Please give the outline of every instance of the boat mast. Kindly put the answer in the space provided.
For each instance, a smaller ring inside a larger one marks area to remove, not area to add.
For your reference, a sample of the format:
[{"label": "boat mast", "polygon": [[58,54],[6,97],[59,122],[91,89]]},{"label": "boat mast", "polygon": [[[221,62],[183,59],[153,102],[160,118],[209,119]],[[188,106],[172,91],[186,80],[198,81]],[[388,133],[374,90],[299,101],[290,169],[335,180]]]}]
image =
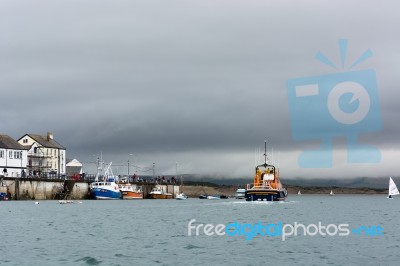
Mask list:
[{"label": "boat mast", "polygon": [[267,164],[267,155],[266,151],[267,147],[266,149],[267,145],[266,143],[268,142],[265,140],[265,144],[264,147],[265,145],[264,149],[265,147],[264,152],[264,166],[268,165]]}]

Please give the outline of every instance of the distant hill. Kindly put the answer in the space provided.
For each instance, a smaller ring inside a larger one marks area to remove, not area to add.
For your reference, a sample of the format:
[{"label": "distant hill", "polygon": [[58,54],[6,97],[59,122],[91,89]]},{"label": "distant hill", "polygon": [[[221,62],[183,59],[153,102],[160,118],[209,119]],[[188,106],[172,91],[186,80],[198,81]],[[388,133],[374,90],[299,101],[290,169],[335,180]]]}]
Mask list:
[{"label": "distant hill", "polygon": [[[388,187],[388,177],[378,177],[374,178],[364,177],[357,177],[355,178],[347,178],[327,179],[321,178],[317,179],[299,178],[285,178],[281,180],[284,186],[303,187],[327,187],[350,188],[362,188],[385,189]],[[186,175],[183,175],[185,185],[190,183],[193,184],[206,183],[210,183],[218,185],[235,186],[243,187],[247,184],[252,182],[252,178],[229,178],[216,175],[212,176],[208,175],[209,176],[201,175],[190,174]],[[396,184],[400,184],[400,178],[393,178]]]},{"label": "distant hill", "polygon": [[[330,187],[343,188],[361,188],[384,189],[388,188],[389,177],[376,177],[372,178],[368,177],[356,177],[354,178],[338,178],[334,179],[322,178],[315,179],[307,178],[284,178],[281,180],[284,186],[299,187],[325,187],[332,188]],[[184,185],[201,185],[210,187],[221,186],[226,186],[243,187],[247,184],[253,181],[252,177],[248,178],[235,178],[218,175],[210,175],[188,174],[182,174],[183,180]],[[392,177],[396,184],[400,185],[400,177]],[[141,178],[150,179],[153,177],[151,176],[141,176]],[[171,176],[166,175],[165,178],[170,178]]]}]

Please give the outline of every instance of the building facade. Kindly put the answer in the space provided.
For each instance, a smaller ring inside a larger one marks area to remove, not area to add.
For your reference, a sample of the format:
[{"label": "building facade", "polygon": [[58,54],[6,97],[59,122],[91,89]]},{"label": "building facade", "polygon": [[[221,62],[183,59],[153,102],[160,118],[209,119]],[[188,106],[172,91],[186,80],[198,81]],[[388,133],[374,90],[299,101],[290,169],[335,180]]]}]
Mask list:
[{"label": "building facade", "polygon": [[0,135],[0,176],[9,177],[26,177],[27,170],[26,165],[27,167],[27,148],[21,145],[16,141],[7,135]]},{"label": "building facade", "polygon": [[46,136],[39,135],[35,134],[26,134],[17,141],[17,142],[28,149],[27,156],[27,170],[29,176],[55,177],[61,177],[65,176],[66,172],[66,149],[60,144],[54,140],[52,133],[48,132]]}]

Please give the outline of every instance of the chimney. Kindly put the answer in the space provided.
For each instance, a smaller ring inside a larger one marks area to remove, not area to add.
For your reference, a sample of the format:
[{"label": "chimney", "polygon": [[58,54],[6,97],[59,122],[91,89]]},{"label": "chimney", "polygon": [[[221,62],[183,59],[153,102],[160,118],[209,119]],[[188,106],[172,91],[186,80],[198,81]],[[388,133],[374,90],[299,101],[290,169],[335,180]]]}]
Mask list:
[{"label": "chimney", "polygon": [[53,139],[53,134],[51,132],[47,132],[47,141],[49,141]]}]

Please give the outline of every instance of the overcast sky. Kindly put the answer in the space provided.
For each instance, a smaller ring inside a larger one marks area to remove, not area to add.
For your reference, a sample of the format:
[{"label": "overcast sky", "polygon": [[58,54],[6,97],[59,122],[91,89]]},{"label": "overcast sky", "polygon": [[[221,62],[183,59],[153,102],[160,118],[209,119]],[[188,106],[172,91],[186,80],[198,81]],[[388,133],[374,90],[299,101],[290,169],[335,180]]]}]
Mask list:
[{"label": "overcast sky", "polygon": [[[265,1],[202,0],[84,1],[30,1],[2,0],[0,4],[0,48],[1,132],[17,139],[26,133],[46,134],[50,130],[57,141],[67,148],[67,157],[84,162],[87,171],[92,171],[96,157],[102,152],[105,161],[114,161],[114,172],[127,173],[127,160],[139,171],[156,163],[156,174],[174,174],[178,165],[178,173],[217,174],[229,177],[252,177],[257,149],[262,150],[264,139],[268,142],[269,157],[280,167],[282,178],[308,177],[399,176],[398,162],[400,146],[399,135],[400,64],[399,1]],[[352,70],[375,69],[383,129],[379,132],[363,134],[362,140],[379,148],[382,154],[382,162],[375,164],[348,164],[346,158],[345,137],[334,138],[333,167],[326,169],[303,169],[298,166],[298,154],[310,146],[309,141],[295,141],[292,137],[286,81],[292,78],[325,75],[347,70],[332,69],[314,58],[319,50],[336,64],[340,65],[338,39],[348,39],[347,62],[353,62],[368,48],[374,55]]]}]

